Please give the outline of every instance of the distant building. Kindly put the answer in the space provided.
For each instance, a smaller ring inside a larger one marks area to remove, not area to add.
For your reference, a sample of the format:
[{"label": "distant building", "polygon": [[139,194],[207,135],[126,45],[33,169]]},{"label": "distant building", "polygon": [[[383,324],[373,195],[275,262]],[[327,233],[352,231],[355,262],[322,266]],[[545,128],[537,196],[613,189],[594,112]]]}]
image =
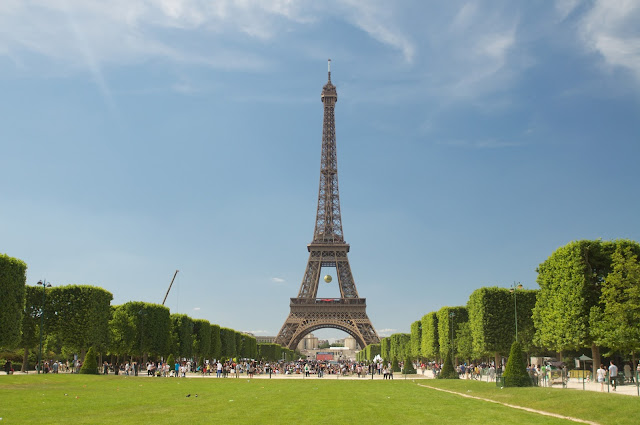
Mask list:
[{"label": "distant building", "polygon": [[319,341],[317,337],[316,337],[311,333],[309,333],[301,340],[297,347],[298,351],[318,349],[319,345]]},{"label": "distant building", "polygon": [[274,343],[275,341],[276,336],[256,336],[256,343]]},{"label": "distant building", "polygon": [[343,340],[343,344],[346,349],[354,351],[357,349],[357,343],[354,337],[348,336]]}]

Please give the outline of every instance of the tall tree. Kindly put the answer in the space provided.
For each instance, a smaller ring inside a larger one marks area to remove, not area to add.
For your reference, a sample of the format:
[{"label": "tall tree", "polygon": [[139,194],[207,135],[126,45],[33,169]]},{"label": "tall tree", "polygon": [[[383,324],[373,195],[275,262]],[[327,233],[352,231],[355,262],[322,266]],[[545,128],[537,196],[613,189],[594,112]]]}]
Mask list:
[{"label": "tall tree", "polygon": [[171,334],[171,321],[169,308],[161,305],[137,301],[132,301],[116,307],[109,325],[111,338],[111,349],[114,354],[125,355],[124,354],[145,356],[149,354],[156,356],[167,355],[169,350],[169,341]]},{"label": "tall tree", "polygon": [[171,334],[170,341],[171,353],[175,355],[176,358],[190,358],[193,354],[194,337],[193,332],[194,326],[193,319],[184,314],[171,314]]},{"label": "tall tree", "polygon": [[136,321],[134,316],[132,316],[126,305],[119,305],[117,306],[112,306],[112,315],[109,324],[110,343],[109,348],[110,353],[120,356],[124,356],[132,354],[137,351],[136,344],[139,350],[142,350],[141,339],[137,338],[139,333],[136,327]]},{"label": "tall tree", "polygon": [[442,358],[453,353],[454,356],[457,356],[458,350],[455,342],[460,324],[468,321],[468,313],[466,307],[461,306],[457,307],[443,307],[437,312],[438,320],[438,329],[440,353]]},{"label": "tall tree", "polygon": [[26,273],[27,265],[21,260],[7,256],[6,254],[0,254],[0,348],[12,349],[18,346],[20,342],[21,336],[22,319],[25,301],[25,295]]},{"label": "tall tree", "polygon": [[83,285],[69,285],[65,286],[54,287],[47,291],[47,299],[44,309],[46,326],[50,324],[53,331],[57,333],[62,344],[83,357],[90,346],[103,353],[107,350],[109,338],[109,323],[111,316],[111,309],[110,305],[113,295],[102,288]]},{"label": "tall tree", "polygon": [[222,355],[222,346],[221,337],[220,326],[216,324],[211,324],[211,355],[213,359],[219,360]]},{"label": "tall tree", "polygon": [[591,347],[595,375],[600,353],[590,326],[590,312],[592,307],[599,305],[602,285],[611,270],[611,255],[614,251],[616,243],[597,240],[583,240],[572,242],[554,251],[548,259],[539,265],[537,279],[540,289],[533,312],[533,318],[536,325],[535,341],[538,345],[560,352],[567,350],[576,350],[586,347]]},{"label": "tall tree", "polygon": [[386,361],[390,361],[391,359],[390,351],[391,341],[390,337],[386,337],[381,339],[381,357]]},{"label": "tall tree", "polygon": [[210,358],[211,346],[211,327],[210,323],[206,320],[202,319],[194,320],[194,328],[193,328],[195,336],[194,350],[194,354],[198,359],[198,361],[202,361],[206,359]]},{"label": "tall tree", "polygon": [[391,359],[395,359],[401,361],[410,353],[411,349],[411,335],[404,333],[397,333],[390,336],[391,343],[390,344],[390,352],[389,352]]},{"label": "tall tree", "polygon": [[612,270],[604,280],[599,304],[591,308],[590,324],[595,343],[601,346],[605,346],[622,354],[632,353],[635,361],[635,355],[640,349],[640,264],[637,254],[640,250],[640,245],[626,241],[617,241],[615,250],[612,255]]},{"label": "tall tree", "polygon": [[421,342],[421,352],[423,357],[432,360],[437,360],[440,351],[439,346],[438,323],[438,317],[436,312],[430,312],[422,317],[421,322],[422,333]]},{"label": "tall tree", "polygon": [[421,350],[422,328],[422,324],[421,320],[417,320],[411,324],[411,350],[410,354],[413,359],[418,359],[422,357]]},{"label": "tall tree", "polygon": [[471,330],[469,322],[463,322],[458,325],[456,343],[457,341],[458,356],[463,359],[471,361],[474,358],[478,356],[473,349],[473,339]]},{"label": "tall tree", "polygon": [[28,369],[28,359],[29,351],[38,347],[39,339],[40,318],[43,311],[42,306],[43,296],[42,292],[47,289],[28,285],[25,288],[25,304],[22,322],[22,332],[20,345],[24,350],[22,367],[21,371],[25,373]]},{"label": "tall tree", "polygon": [[527,341],[523,345],[529,348],[534,328],[532,317],[532,309],[535,303],[536,291],[520,289],[511,290],[497,287],[484,287],[476,290],[470,295],[467,305],[469,316],[469,325],[472,337],[474,353],[480,357],[492,353],[495,357],[495,364],[500,365],[500,356],[508,354],[515,339],[515,311],[517,308],[518,318],[518,331],[519,341]]},{"label": "tall tree", "polygon": [[236,334],[235,330],[228,328],[222,327],[220,328],[221,346],[221,354],[223,358],[233,359],[236,355]]}]

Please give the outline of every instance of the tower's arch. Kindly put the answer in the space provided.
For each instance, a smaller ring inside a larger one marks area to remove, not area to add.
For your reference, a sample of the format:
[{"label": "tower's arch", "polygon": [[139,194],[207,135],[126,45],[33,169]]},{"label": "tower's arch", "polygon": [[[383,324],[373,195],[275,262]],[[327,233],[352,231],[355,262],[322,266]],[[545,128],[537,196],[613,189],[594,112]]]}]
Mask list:
[{"label": "tower's arch", "polygon": [[366,345],[362,337],[357,330],[358,327],[348,326],[341,322],[337,321],[332,321],[329,323],[319,323],[309,324],[306,326],[299,327],[294,335],[288,348],[294,350],[306,335],[320,329],[333,328],[347,333],[355,339],[360,348],[364,347]]}]

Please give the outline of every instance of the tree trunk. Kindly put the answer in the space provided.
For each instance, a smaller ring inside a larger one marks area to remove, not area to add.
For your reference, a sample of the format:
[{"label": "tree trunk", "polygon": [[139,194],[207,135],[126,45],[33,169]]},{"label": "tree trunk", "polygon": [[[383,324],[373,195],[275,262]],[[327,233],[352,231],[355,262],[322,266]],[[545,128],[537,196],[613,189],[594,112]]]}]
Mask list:
[{"label": "tree trunk", "polygon": [[500,367],[501,362],[501,358],[500,353],[496,351],[494,357],[495,366],[496,370]]},{"label": "tree trunk", "polygon": [[84,363],[86,354],[86,349],[82,349],[80,354],[80,358],[82,362],[83,363]]},{"label": "tree trunk", "polygon": [[24,351],[23,360],[21,368],[21,372],[28,372],[28,360],[29,350],[26,346],[24,349]]},{"label": "tree trunk", "polygon": [[591,352],[593,361],[592,365],[592,369],[593,377],[596,377],[597,373],[597,369],[598,369],[601,362],[600,354],[599,352],[599,348],[594,342],[591,347]]},{"label": "tree trunk", "polygon": [[148,353],[144,352],[146,353],[143,353],[143,358],[142,363],[146,365],[146,364],[148,360]]}]

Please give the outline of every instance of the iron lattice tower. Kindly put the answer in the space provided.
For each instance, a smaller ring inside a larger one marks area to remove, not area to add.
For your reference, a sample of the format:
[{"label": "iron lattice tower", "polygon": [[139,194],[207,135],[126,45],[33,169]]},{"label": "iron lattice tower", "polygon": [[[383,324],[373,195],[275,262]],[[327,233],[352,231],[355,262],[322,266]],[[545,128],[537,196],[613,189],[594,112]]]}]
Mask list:
[{"label": "iron lattice tower", "polygon": [[[378,336],[366,313],[366,299],[359,297],[347,257],[350,247],[344,240],[340,209],[338,184],[335,121],[335,105],[337,101],[337,89],[331,82],[330,60],[329,59],[328,80],[322,89],[321,100],[324,105],[323,129],[318,203],[313,241],[307,245],[309,257],[298,296],[290,299],[290,313],[274,342],[294,350],[302,338],[309,333],[322,328],[335,328],[343,331],[354,337],[361,348],[380,341]],[[341,298],[317,298],[322,266],[335,268]]]}]

